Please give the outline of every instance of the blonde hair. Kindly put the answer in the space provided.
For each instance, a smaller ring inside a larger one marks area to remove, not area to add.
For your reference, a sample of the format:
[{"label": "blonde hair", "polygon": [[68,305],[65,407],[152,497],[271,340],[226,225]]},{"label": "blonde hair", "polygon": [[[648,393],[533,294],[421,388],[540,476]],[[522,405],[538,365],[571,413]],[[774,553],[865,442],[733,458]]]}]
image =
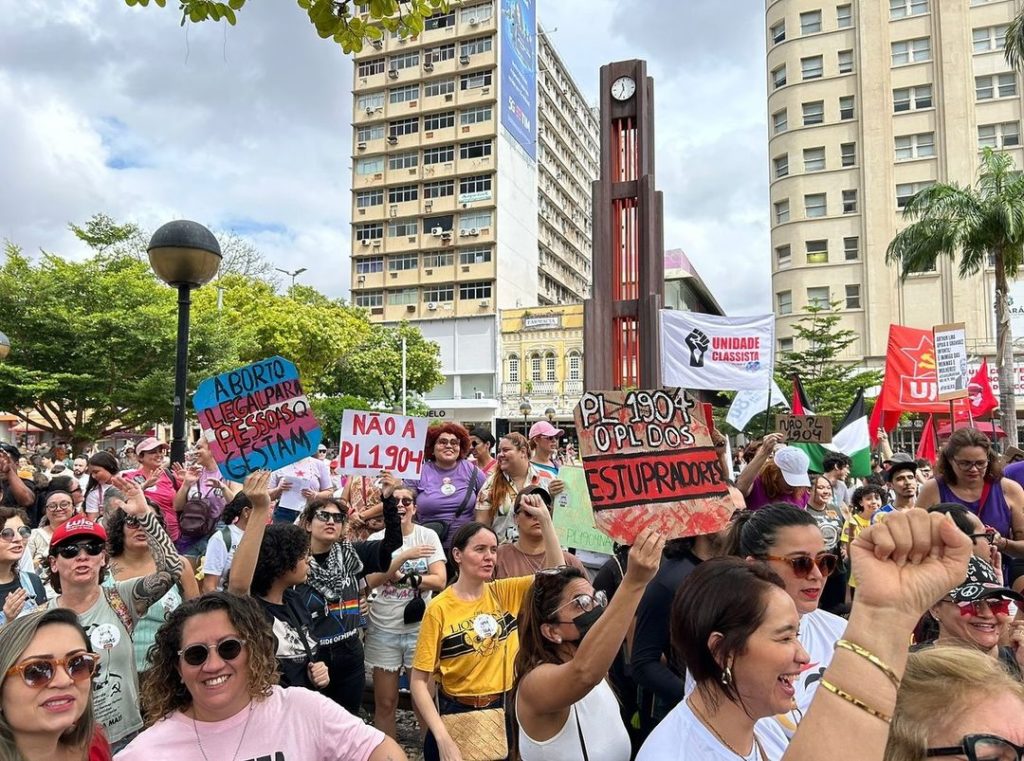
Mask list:
[{"label": "blonde hair", "polygon": [[1024,703],[1024,684],[1010,674],[998,659],[967,647],[949,646],[935,646],[910,654],[899,692],[883,761],[925,761],[930,736],[940,727],[964,712],[981,698],[1002,693],[1012,695]]}]

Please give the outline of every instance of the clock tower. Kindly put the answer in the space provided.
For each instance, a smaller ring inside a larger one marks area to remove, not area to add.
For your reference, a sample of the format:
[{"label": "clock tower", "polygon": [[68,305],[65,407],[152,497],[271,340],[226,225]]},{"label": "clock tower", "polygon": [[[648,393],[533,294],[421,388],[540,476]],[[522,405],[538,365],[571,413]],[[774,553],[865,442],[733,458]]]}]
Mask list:
[{"label": "clock tower", "polygon": [[600,103],[600,177],[593,185],[593,254],[591,298],[584,303],[584,379],[587,390],[661,387],[659,311],[664,303],[663,198],[654,183],[654,145],[653,80],[647,76],[645,61],[634,60],[607,64],[601,68]]}]

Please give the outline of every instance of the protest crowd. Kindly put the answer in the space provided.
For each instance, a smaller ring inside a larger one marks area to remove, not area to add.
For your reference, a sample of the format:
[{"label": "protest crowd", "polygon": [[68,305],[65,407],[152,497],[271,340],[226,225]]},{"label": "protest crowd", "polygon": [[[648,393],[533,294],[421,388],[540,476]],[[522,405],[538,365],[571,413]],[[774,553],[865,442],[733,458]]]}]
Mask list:
[{"label": "protest crowd", "polygon": [[[721,530],[673,539],[651,526],[601,560],[560,545],[554,522],[566,485],[559,472],[577,456],[552,423],[541,421],[528,432],[500,436],[447,421],[427,428],[419,477],[339,473],[338,452],[327,447],[275,471],[254,470],[237,482],[225,478],[205,436],[191,446],[184,463],[168,463],[166,443],[149,437],[120,452],[31,452],[0,442],[0,759],[156,759],[391,760],[656,761],[784,761],[948,758],[1005,761],[1024,755],[1024,463],[1011,463],[973,426],[956,429],[932,462],[891,451],[882,430],[869,477],[851,479],[849,456],[835,452],[815,474],[804,451],[771,432],[730,458],[722,434],[712,434],[731,514]],[[396,741],[396,710],[410,699],[423,742],[408,755]]]}]

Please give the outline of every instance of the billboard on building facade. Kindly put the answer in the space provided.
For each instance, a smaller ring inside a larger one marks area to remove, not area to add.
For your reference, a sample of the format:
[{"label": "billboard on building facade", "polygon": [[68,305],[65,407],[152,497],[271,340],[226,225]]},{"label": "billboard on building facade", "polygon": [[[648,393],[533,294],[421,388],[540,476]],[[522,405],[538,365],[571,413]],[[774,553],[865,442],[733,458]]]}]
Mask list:
[{"label": "billboard on building facade", "polygon": [[537,43],[536,0],[500,0],[501,14],[500,104],[501,124],[532,160],[536,160],[537,110]]}]

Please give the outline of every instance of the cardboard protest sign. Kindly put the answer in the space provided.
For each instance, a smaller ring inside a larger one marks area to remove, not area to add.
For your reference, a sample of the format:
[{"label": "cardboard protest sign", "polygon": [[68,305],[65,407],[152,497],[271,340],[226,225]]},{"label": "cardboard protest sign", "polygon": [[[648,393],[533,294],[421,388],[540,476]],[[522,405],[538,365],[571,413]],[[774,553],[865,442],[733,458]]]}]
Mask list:
[{"label": "cardboard protest sign", "polygon": [[249,473],[262,469],[274,470],[315,454],[323,436],[300,382],[297,368],[293,363],[279,356],[275,356],[204,380],[196,390],[192,401],[201,425],[209,440],[211,452],[225,478],[239,482]]},{"label": "cardboard protest sign", "polygon": [[423,461],[428,419],[391,414],[345,410],[342,419],[338,460],[340,473],[363,475],[376,475],[382,470],[390,471],[400,478],[415,480],[419,479]]},{"label": "cardboard protest sign", "polygon": [[942,402],[968,397],[968,384],[971,379],[969,374],[966,332],[964,323],[951,324],[935,326],[933,332],[935,355],[935,367],[937,374],[937,399]]},{"label": "cardboard protest sign", "polygon": [[611,554],[613,542],[594,526],[594,516],[590,500],[584,469],[578,466],[562,466],[557,477],[565,483],[565,491],[556,498],[553,519],[554,526],[562,546],[602,553]]},{"label": "cardboard protest sign", "polygon": [[586,479],[597,528],[616,541],[630,545],[639,531],[651,525],[668,539],[717,532],[726,526],[733,510],[724,472],[712,442],[706,412],[683,392],[677,389],[646,391],[587,391],[574,411]]},{"label": "cardboard protest sign", "polygon": [[784,434],[788,443],[816,443],[820,444],[831,443],[832,439],[832,420],[826,416],[777,414],[776,419],[776,432]]}]

